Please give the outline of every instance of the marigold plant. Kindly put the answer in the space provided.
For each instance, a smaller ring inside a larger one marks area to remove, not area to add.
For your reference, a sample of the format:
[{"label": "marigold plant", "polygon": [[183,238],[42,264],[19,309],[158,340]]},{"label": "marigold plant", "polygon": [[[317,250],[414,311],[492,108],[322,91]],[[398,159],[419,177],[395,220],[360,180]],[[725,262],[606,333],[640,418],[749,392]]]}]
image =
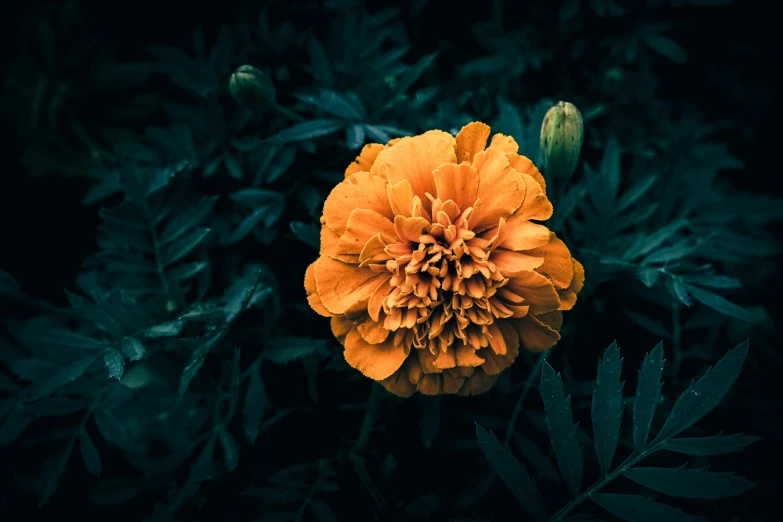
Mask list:
[{"label": "marigold plant", "polygon": [[528,158],[518,154],[518,144],[509,136],[495,134],[486,148],[490,127],[475,121],[463,127],[456,137],[438,129],[380,144],[367,144],[325,201],[322,218],[320,256],[305,272],[305,289],[312,309],[330,319],[333,333],[343,345],[346,362],[399,397],[416,393],[473,395],[487,392],[518,355],[520,347],[531,352],[545,351],[559,341],[563,310],[571,309],[584,282],[584,269],[561,240],[540,222],[550,218],[553,211],[542,175]]}]

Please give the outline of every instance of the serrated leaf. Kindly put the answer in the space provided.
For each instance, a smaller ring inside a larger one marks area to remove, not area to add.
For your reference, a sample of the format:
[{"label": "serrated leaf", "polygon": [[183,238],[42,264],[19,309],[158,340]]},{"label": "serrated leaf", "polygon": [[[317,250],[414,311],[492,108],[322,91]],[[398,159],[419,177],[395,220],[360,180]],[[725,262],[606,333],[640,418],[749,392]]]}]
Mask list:
[{"label": "serrated leaf", "polygon": [[178,391],[181,398],[188,389],[190,383],[202,367],[207,356],[212,347],[222,338],[221,334],[215,334],[205,341],[192,352],[190,358],[181,375],[180,382]]},{"label": "serrated leaf", "polygon": [[686,469],[685,467],[671,468],[640,467],[629,469],[623,472],[624,476],[643,486],[658,492],[672,497],[713,499],[727,497],[741,494],[753,489],[756,485],[752,482],[744,478],[736,476],[731,473],[712,472],[705,468]]},{"label": "serrated leaf", "polygon": [[193,277],[199,274],[203,270],[210,266],[209,262],[203,261],[196,261],[177,266],[170,270],[168,274],[170,280],[179,282]]},{"label": "serrated leaf", "polygon": [[266,143],[277,145],[313,139],[334,133],[346,126],[346,123],[338,120],[321,119],[304,122],[284,130],[273,136],[265,140]]},{"label": "serrated leaf", "polygon": [[183,211],[172,217],[166,224],[161,234],[160,239],[161,244],[165,245],[179,238],[199,225],[204,218],[211,212],[218,197],[206,197],[201,199]]},{"label": "serrated leaf", "polygon": [[689,275],[682,278],[687,282],[685,283],[713,288],[722,289],[734,289],[742,287],[740,280],[733,277],[718,275]]},{"label": "serrated leaf", "polygon": [[536,521],[544,519],[544,513],[542,500],[531,478],[525,469],[514,457],[507,446],[502,447],[492,432],[488,432],[476,422],[476,430],[478,445],[493,469],[522,506]]},{"label": "serrated leaf", "polygon": [[279,337],[270,342],[267,348],[264,352],[264,358],[276,364],[286,364],[305,357],[327,354],[326,346],[327,340],[323,339],[316,339],[308,337]]},{"label": "serrated leaf", "polygon": [[235,281],[227,293],[226,305],[224,307],[224,311],[226,322],[230,323],[242,312],[260,302],[270,294],[271,290],[266,284],[261,281],[262,272],[259,270],[248,274]]},{"label": "serrated leaf", "polygon": [[595,449],[601,471],[604,475],[610,472],[619,437],[623,411],[623,399],[622,395],[624,384],[621,380],[622,359],[620,355],[620,351],[615,341],[605,350],[603,358],[599,358],[597,377],[595,383],[592,399],[591,414]]},{"label": "serrated leaf", "polygon": [[97,410],[94,418],[96,426],[100,431],[102,436],[108,441],[127,451],[134,451],[136,447],[136,443],[128,427],[116,416],[114,412],[106,407],[102,407]]},{"label": "serrated leaf", "polygon": [[104,354],[104,361],[110,377],[118,380],[121,379],[124,371],[125,361],[121,354],[117,351],[113,349],[109,349]]},{"label": "serrated leaf", "polygon": [[102,464],[100,455],[92,440],[86,431],[80,430],[78,437],[80,451],[87,470],[90,474],[96,477],[100,477],[102,470]]},{"label": "serrated leaf", "polygon": [[667,263],[671,261],[679,260],[687,256],[695,251],[698,245],[696,242],[689,238],[685,238],[671,246],[655,251],[642,261],[647,264]]},{"label": "serrated leaf", "polygon": [[237,444],[232,435],[227,432],[225,428],[221,428],[219,431],[219,436],[227,470],[232,471],[238,466],[238,455],[239,449]]},{"label": "serrated leaf", "polygon": [[571,492],[576,495],[581,487],[583,469],[582,450],[579,444],[578,435],[578,425],[574,425],[570,397],[565,397],[561,375],[556,374],[550,365],[545,361],[542,370],[540,391],[545,407],[545,417],[551,442],[563,477]]},{"label": "serrated leaf", "polygon": [[102,354],[93,354],[61,368],[44,380],[27,389],[22,396],[23,402],[34,402],[48,396],[53,394],[82,376],[93,363],[95,363]]},{"label": "serrated leaf", "polygon": [[251,370],[248,387],[243,406],[243,412],[244,432],[246,437],[251,443],[255,442],[259,434],[264,413],[268,402],[262,378],[258,369],[255,368]]},{"label": "serrated leaf", "polygon": [[688,57],[687,53],[677,42],[665,36],[657,35],[648,35],[645,39],[646,45],[656,52],[672,61],[678,63],[683,63],[687,62]]},{"label": "serrated leaf", "polygon": [[688,387],[676,401],[668,417],[654,442],[662,441],[675,436],[693,425],[713,410],[725,396],[740,374],[748,352],[748,341],[744,341],[731,350],[713,367],[709,368],[702,378]]},{"label": "serrated leaf", "polygon": [[202,243],[211,231],[209,228],[199,228],[188,233],[175,241],[170,245],[164,248],[161,253],[160,261],[164,266],[168,266],[180,260],[191,252]]},{"label": "serrated leaf", "polygon": [[43,327],[34,327],[36,328],[25,329],[20,336],[24,342],[33,345],[37,344],[54,347],[73,348],[89,350],[100,350],[106,347],[106,343],[81,334],[62,329]]},{"label": "serrated leaf", "polygon": [[646,446],[654,414],[661,395],[662,383],[661,379],[664,363],[662,343],[658,343],[644,358],[641,369],[638,373],[638,379],[633,408],[633,439],[636,452],[642,451]]},{"label": "serrated leaf", "polygon": [[399,95],[407,91],[421,76],[432,64],[435,60],[438,53],[432,53],[421,58],[402,75],[395,84],[395,89],[389,98],[390,102],[384,107],[384,110],[390,107],[397,99]]},{"label": "serrated leaf", "polygon": [[638,274],[640,279],[648,288],[652,288],[655,284],[659,277],[661,272],[658,268],[646,267],[643,266],[638,269]]},{"label": "serrated leaf", "polygon": [[683,220],[678,220],[665,226],[649,236],[641,235],[625,253],[622,257],[627,260],[631,261],[647,254],[674,236],[686,222]]},{"label": "serrated leaf", "polygon": [[89,496],[89,500],[92,504],[100,506],[120,504],[133,498],[143,491],[141,484],[136,480],[120,478],[110,478],[102,480]]},{"label": "serrated leaf", "polygon": [[687,285],[688,291],[696,300],[709,307],[723,314],[751,323],[756,322],[753,314],[736,304],[731,302],[719,295],[692,285]]},{"label": "serrated leaf", "polygon": [[685,306],[690,307],[692,303],[688,289],[688,286],[677,276],[667,278],[666,283],[666,288],[672,296]]},{"label": "serrated leaf", "polygon": [[[145,330],[143,335],[147,338],[155,339],[156,338],[173,337],[179,334],[184,326],[184,321],[176,320],[153,326]],[[131,352],[134,356],[138,356],[138,345]],[[126,352],[126,355],[134,361],[129,352]],[[144,355],[142,346],[142,351],[141,355]]]},{"label": "serrated leaf", "polygon": [[45,461],[42,467],[36,489],[42,503],[48,502],[59,486],[59,481],[66,467],[72,453],[73,445],[69,442],[66,446],[58,450]]},{"label": "serrated leaf", "polygon": [[684,454],[705,456],[714,455],[721,455],[730,453],[739,452],[747,446],[759,440],[759,437],[741,434],[732,434],[730,435],[719,435],[707,437],[677,438],[667,440],[664,444],[664,449]]},{"label": "serrated leaf", "polygon": [[292,232],[297,238],[318,250],[320,249],[320,233],[318,229],[315,225],[306,223],[299,221],[292,221],[289,225]]},{"label": "serrated leaf", "polygon": [[690,515],[679,509],[665,504],[659,503],[646,497],[637,495],[596,493],[590,496],[601,507],[622,520],[629,522],[702,522],[704,518]]}]

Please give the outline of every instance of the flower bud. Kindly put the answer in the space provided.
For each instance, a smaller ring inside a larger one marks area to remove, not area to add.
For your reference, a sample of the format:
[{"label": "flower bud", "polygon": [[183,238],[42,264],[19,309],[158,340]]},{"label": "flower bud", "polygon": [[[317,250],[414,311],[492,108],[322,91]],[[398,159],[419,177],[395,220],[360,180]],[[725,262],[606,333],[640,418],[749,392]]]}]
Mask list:
[{"label": "flower bud", "polygon": [[275,102],[275,88],[268,76],[257,68],[249,65],[243,65],[236,69],[231,76],[229,83],[229,88],[232,95],[239,103],[255,111],[262,111]]},{"label": "flower bud", "polygon": [[583,121],[579,110],[571,103],[560,101],[547,112],[543,120],[540,137],[540,144],[546,174],[551,177],[562,178],[569,178],[576,168],[583,140]]}]

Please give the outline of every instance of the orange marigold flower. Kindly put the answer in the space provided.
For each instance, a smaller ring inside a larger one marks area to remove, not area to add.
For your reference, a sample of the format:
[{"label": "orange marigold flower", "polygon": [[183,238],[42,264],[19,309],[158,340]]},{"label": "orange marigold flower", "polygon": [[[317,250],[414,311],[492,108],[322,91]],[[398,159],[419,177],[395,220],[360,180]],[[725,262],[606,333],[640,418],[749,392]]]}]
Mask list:
[{"label": "orange marigold flower", "polygon": [[343,345],[346,362],[393,393],[407,397],[414,393],[475,395],[487,391],[523,349],[534,352],[546,351],[558,341],[563,311],[572,308],[585,280],[583,266],[571,256],[569,248],[540,222],[552,217],[553,208],[546,196],[544,178],[529,159],[518,154],[518,145],[511,137],[496,133],[486,148],[491,128],[475,121],[465,126],[456,137],[438,130],[364,147],[359,157],[345,171],[346,178],[332,190],[323,207],[320,256],[305,272],[305,287],[310,306],[322,316],[331,317],[332,332]]}]

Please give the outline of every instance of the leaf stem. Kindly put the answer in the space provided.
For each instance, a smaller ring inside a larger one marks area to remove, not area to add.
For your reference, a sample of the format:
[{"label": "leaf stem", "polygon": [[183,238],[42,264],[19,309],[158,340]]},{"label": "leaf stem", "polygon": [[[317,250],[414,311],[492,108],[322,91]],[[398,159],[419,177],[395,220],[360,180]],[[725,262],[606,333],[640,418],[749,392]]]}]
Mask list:
[{"label": "leaf stem", "polygon": [[508,444],[514,432],[514,428],[523,405],[525,399],[533,384],[533,380],[540,375],[540,371],[551,350],[549,350],[540,354],[528,377],[525,382],[521,393],[516,403],[511,417],[508,424],[504,444]]},{"label": "leaf stem", "polygon": [[650,446],[641,452],[632,454],[620,465],[613,471],[600,479],[587,489],[578,495],[551,517],[547,522],[557,522],[567,515],[574,509],[624,472],[644,458],[657,451],[663,447],[663,440]]}]

